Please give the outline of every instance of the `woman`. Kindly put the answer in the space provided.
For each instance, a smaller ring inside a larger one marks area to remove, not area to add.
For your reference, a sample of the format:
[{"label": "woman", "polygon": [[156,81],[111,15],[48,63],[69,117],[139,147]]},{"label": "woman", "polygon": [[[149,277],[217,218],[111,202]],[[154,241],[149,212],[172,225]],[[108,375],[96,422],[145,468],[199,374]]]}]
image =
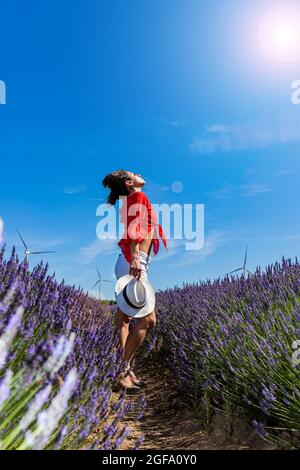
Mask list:
[{"label": "woman", "polygon": [[[111,190],[106,202],[114,206],[117,200],[122,199],[123,205],[120,211],[120,220],[125,226],[124,234],[118,244],[121,250],[116,263],[115,270],[117,279],[127,274],[134,276],[137,280],[147,276],[151,260],[151,250],[156,254],[159,248],[159,234],[166,248],[166,240],[162,228],[156,221],[156,215],[147,197],[142,191],[145,182],[141,175],[126,170],[118,170],[107,175],[103,180],[103,186]],[[131,367],[131,362],[138,347],[144,340],[149,330],[156,325],[156,315],[155,310],[145,316],[136,319],[136,323],[129,333],[129,325],[131,318],[118,308],[116,316],[116,331],[119,335],[120,346],[124,349],[124,358],[126,362],[126,368],[118,378],[118,389],[125,388],[127,393],[133,393],[139,390],[145,383],[135,375]]]}]

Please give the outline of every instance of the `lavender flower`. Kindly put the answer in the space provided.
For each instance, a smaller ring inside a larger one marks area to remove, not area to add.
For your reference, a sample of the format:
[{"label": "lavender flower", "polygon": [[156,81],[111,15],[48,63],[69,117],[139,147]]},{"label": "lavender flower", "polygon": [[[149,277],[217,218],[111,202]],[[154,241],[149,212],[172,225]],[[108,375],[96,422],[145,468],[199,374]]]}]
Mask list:
[{"label": "lavender flower", "polygon": [[72,351],[75,339],[75,333],[71,333],[69,338],[65,338],[64,336],[60,337],[52,355],[48,360],[44,367],[46,371],[50,372],[50,375],[53,377],[56,373],[64,364],[66,359]]},{"label": "lavender flower", "polygon": [[29,404],[29,408],[25,415],[22,418],[19,425],[22,431],[26,431],[29,426],[36,418],[38,413],[47,401],[49,397],[51,392],[52,386],[49,384],[43,389],[37,393],[33,401]]},{"label": "lavender flower", "polygon": [[264,427],[262,423],[260,423],[255,420],[253,420],[252,423],[253,426],[257,432],[261,437],[265,438],[268,434]]},{"label": "lavender flower", "polygon": [[6,360],[8,354],[12,343],[18,329],[21,323],[22,316],[24,311],[23,307],[18,307],[16,313],[11,316],[9,320],[8,324],[4,332],[0,338],[0,369],[4,367]]},{"label": "lavender flower", "polygon": [[9,398],[10,394],[10,390],[11,382],[13,375],[12,371],[11,370],[7,370],[5,374],[0,383],[0,406]]},{"label": "lavender flower", "polygon": [[45,445],[56,428],[57,425],[67,409],[68,401],[72,395],[78,379],[78,375],[74,367],[67,375],[64,383],[57,394],[52,400],[48,408],[40,413],[37,418],[38,425],[37,429],[33,434],[33,443],[32,441],[32,433],[25,433],[25,439],[28,446],[29,441],[33,449],[42,449]]}]

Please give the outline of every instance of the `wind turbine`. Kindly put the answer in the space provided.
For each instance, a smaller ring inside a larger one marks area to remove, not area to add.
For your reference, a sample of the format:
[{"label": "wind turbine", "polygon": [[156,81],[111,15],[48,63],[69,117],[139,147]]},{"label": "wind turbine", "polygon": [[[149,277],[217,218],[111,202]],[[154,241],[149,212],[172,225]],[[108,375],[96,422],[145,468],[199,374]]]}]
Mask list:
[{"label": "wind turbine", "polygon": [[98,278],[97,282],[92,286],[92,289],[96,287],[99,283],[99,300],[101,300],[101,283],[103,282],[107,282],[111,283],[113,281],[102,279],[99,269],[97,267],[97,272],[99,280]]},{"label": "wind turbine", "polygon": [[246,272],[252,275],[253,273],[250,272],[246,267],[247,258],[247,254],[248,246],[246,248],[244,262],[243,266],[232,271],[226,274],[227,275],[240,271],[243,271],[244,277],[246,273]]},{"label": "wind turbine", "polygon": [[28,261],[29,255],[34,254],[38,254],[53,253],[57,251],[30,251],[26,243],[22,237],[18,229],[16,229],[20,238],[25,249],[24,253],[25,255],[25,260]]}]

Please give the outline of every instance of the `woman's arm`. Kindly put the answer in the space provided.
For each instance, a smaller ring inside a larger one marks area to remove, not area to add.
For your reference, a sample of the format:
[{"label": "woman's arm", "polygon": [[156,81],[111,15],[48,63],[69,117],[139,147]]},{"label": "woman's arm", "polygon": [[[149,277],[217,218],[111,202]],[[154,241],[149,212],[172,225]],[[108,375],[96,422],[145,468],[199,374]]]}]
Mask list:
[{"label": "woman's arm", "polygon": [[139,258],[139,243],[138,243],[134,240],[132,240],[130,244],[131,256],[131,261],[129,274],[131,274],[138,279],[140,279],[141,274],[141,270]]}]

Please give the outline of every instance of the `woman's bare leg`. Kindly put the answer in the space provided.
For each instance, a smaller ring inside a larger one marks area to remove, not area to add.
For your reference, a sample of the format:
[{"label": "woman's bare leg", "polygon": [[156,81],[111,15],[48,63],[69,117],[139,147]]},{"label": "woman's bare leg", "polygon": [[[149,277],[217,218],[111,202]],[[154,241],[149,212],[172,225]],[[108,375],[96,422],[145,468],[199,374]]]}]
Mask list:
[{"label": "woman's bare leg", "polygon": [[[131,318],[123,313],[120,309],[118,309],[116,314],[116,318],[115,335],[119,335],[119,343],[124,352],[125,349],[126,341],[129,334],[129,324],[131,320]],[[132,386],[132,382],[130,378],[128,376],[124,378],[124,372],[120,374],[119,379],[119,384],[123,387],[128,387]],[[127,361],[127,366],[129,366],[129,364]]]},{"label": "woman's bare leg", "polygon": [[[138,348],[144,340],[149,330],[156,326],[156,314],[155,310],[146,316],[141,318],[138,318],[135,325],[129,333],[129,325],[131,318],[118,309],[116,316],[116,321],[115,334],[119,334],[119,343],[124,352],[124,359],[126,364],[125,368],[130,367],[133,357]],[[138,383],[138,379],[134,373],[130,371],[129,376],[124,378],[122,373],[118,382],[123,386],[127,387],[133,384]]]},{"label": "woman's bare leg", "polygon": [[119,334],[119,343],[121,347],[121,348],[125,349],[125,346],[126,342],[129,332],[129,324],[131,320],[131,318],[126,315],[119,309],[118,308],[116,315],[116,321],[115,334]]},{"label": "woman's bare leg", "polygon": [[129,364],[138,348],[142,344],[149,330],[155,326],[156,322],[156,315],[155,310],[143,318],[138,318],[136,323],[134,327],[130,332],[127,338],[125,346],[125,353],[124,357],[128,362]]}]

